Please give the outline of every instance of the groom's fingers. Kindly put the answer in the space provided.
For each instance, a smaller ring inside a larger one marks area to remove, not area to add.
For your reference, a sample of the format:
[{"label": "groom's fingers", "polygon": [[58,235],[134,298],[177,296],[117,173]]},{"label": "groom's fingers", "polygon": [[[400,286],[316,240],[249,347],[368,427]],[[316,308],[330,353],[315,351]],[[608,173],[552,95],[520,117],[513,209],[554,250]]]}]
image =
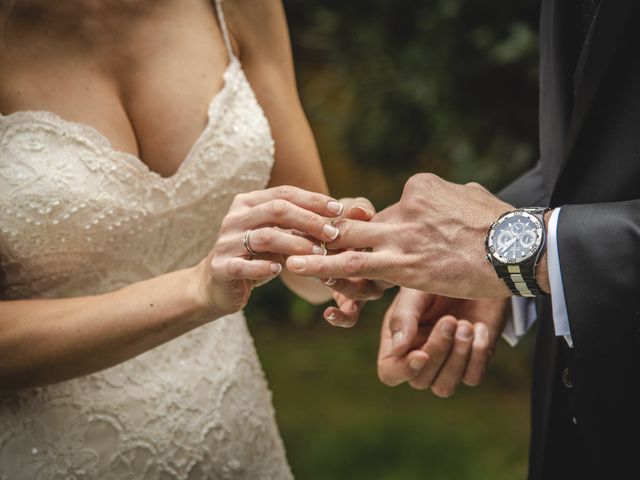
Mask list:
[{"label": "groom's fingers", "polygon": [[403,354],[416,343],[419,332],[418,326],[423,316],[427,310],[432,300],[433,296],[420,291],[406,288],[401,288],[395,298],[393,304],[393,308],[390,308],[387,314],[388,318],[388,327],[390,331],[392,342],[391,348],[393,353],[398,355]]},{"label": "groom's fingers", "polygon": [[385,288],[389,288],[386,283],[355,278],[357,279],[335,279],[335,282],[330,287],[333,291],[338,292],[345,296],[354,300],[374,300],[379,298],[384,294]]},{"label": "groom's fingers", "polygon": [[[409,352],[408,344],[404,335],[400,338],[399,336],[394,337],[393,333],[390,327],[391,322],[396,318],[396,310],[402,302],[401,291],[395,298],[385,315],[381,329],[377,368],[380,381],[389,386],[395,386],[412,379],[420,372],[428,360],[428,354],[419,350]],[[398,341],[407,347],[402,349],[398,348]],[[417,331],[417,325],[412,329]]]},{"label": "groom's fingers", "polygon": [[471,353],[463,378],[463,382],[469,386],[476,386],[480,384],[484,378],[489,360],[491,356],[489,333],[487,328],[483,323],[479,322],[474,325],[474,336]]},{"label": "groom's fingers", "polygon": [[326,256],[290,256],[287,260],[286,265],[287,269],[296,274],[303,276],[309,276],[323,278],[338,278],[361,277],[372,279],[382,279],[393,265],[393,261],[387,254],[376,252],[365,252],[347,251],[339,254]]},{"label": "groom's fingers", "polygon": [[346,297],[338,292],[333,292],[333,296],[337,306],[331,306],[325,309],[323,316],[327,322],[334,326],[346,328],[351,328],[358,322],[360,312],[365,302],[355,301]]},{"label": "groom's fingers", "polygon": [[457,326],[457,322],[456,318],[450,315],[446,315],[439,320],[434,327],[425,345],[422,350],[426,352],[430,358],[420,373],[408,383],[414,388],[423,390],[430,388],[437,375],[448,358],[454,343],[454,337]]},{"label": "groom's fingers", "polygon": [[453,347],[448,358],[431,385],[431,389],[434,394],[440,397],[446,398],[454,394],[463,377],[471,351],[471,347],[473,336],[473,328],[469,321],[463,320],[459,320]]},{"label": "groom's fingers", "polygon": [[334,226],[340,230],[340,236],[330,243],[327,247],[333,250],[352,249],[373,249],[386,244],[391,236],[396,235],[392,225],[386,223],[369,221],[346,219],[335,221]]},{"label": "groom's fingers", "polygon": [[366,197],[358,197],[356,198],[343,198],[340,200],[345,206],[344,217],[355,220],[368,221],[375,215],[376,210],[372,203]]}]

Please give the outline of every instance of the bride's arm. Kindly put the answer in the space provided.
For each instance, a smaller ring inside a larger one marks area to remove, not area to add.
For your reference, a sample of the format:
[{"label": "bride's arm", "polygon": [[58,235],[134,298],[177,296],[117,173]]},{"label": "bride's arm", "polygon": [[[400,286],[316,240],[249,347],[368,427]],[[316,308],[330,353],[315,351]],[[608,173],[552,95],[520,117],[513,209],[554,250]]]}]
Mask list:
[{"label": "bride's arm", "polygon": [[[314,242],[276,229],[272,225],[303,231],[309,236],[327,241],[331,240],[324,232],[328,217],[334,216],[340,205],[325,195],[303,191],[292,187],[282,187],[237,195],[222,224],[215,245],[207,257],[195,267],[166,274],[102,295],[62,299],[0,301],[0,389],[11,389],[48,384],[84,375],[110,367],[138,355],[201,325],[244,308],[255,282],[272,278],[281,272],[279,256],[297,253],[312,253]],[[261,248],[253,247],[258,252],[271,252],[276,255],[262,255],[250,260],[243,244],[244,233],[253,228],[252,237]]]},{"label": "bride's arm", "polygon": [[0,388],[9,389],[47,384],[88,374],[115,365],[178,336],[215,318],[201,299],[193,269],[174,272],[128,286],[120,290],[102,295],[62,299],[0,301]]},{"label": "bride's arm", "polygon": [[[222,4],[233,42],[247,76],[268,119],[275,142],[275,161],[269,186],[292,185],[311,191],[329,193],[315,140],[300,102],[297,89],[287,25],[283,7],[281,1],[247,0],[225,0]],[[331,299],[331,290],[315,279],[303,278],[285,271],[281,278],[292,291],[311,303],[323,303]]]}]

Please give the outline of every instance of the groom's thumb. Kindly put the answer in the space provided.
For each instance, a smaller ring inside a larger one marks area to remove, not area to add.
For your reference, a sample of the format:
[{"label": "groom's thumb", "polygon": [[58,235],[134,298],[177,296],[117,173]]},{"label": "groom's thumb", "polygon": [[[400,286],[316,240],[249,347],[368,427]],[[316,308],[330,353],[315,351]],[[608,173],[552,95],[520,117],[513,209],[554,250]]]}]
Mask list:
[{"label": "groom's thumb", "polygon": [[392,307],[387,314],[390,316],[388,323],[391,339],[391,353],[394,355],[403,355],[409,351],[415,343],[418,332],[419,323],[429,303],[429,296],[423,292],[405,288],[401,288],[394,300]]},{"label": "groom's thumb", "polygon": [[409,309],[403,308],[395,308],[391,313],[391,317],[389,321],[389,325],[392,342],[391,353],[395,355],[402,355],[408,352],[417,334],[419,315]]}]

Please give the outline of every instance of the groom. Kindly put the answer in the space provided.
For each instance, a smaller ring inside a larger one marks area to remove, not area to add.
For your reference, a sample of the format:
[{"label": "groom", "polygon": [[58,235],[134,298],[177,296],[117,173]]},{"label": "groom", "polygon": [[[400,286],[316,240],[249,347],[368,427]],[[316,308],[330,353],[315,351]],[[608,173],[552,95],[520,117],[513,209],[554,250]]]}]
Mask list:
[{"label": "groom", "polygon": [[402,286],[384,321],[378,372],[385,383],[392,385],[407,381],[416,388],[430,388],[436,395],[449,396],[460,382],[479,384],[500,333],[514,344],[537,318],[538,328],[534,362],[530,479],[615,479],[640,478],[636,457],[640,441],[640,26],[640,3],[635,0],[589,0],[578,2],[542,0],[540,39],[540,162],[496,197],[476,184],[456,185],[426,173],[409,178],[400,201],[376,215],[370,223],[346,220],[337,224],[341,235],[331,248],[357,248],[332,256],[289,257],[287,267],[298,274],[327,278],[360,277],[383,280]]}]

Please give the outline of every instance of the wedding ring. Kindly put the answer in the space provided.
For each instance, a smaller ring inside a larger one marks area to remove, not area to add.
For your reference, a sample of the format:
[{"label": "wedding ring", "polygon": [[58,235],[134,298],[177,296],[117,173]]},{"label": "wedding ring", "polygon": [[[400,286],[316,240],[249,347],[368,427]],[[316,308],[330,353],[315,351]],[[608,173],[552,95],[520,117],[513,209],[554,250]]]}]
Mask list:
[{"label": "wedding ring", "polygon": [[257,255],[255,251],[253,251],[250,245],[250,236],[252,231],[253,230],[249,229],[244,233],[243,240],[243,245],[246,250],[251,258],[255,257]]}]

